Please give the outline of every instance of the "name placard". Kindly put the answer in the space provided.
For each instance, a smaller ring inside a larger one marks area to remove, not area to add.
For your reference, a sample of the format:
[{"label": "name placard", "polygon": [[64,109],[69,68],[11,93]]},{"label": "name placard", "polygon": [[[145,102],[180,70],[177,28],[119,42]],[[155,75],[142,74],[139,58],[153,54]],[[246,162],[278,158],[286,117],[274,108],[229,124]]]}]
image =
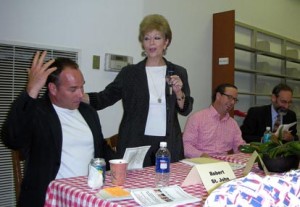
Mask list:
[{"label": "name placard", "polygon": [[248,174],[251,170],[257,158],[258,158],[260,163],[261,163],[263,170],[267,176],[268,175],[270,174],[263,161],[262,160],[262,159],[256,151],[254,151],[249,159],[243,172],[244,177],[245,176],[248,175]]},{"label": "name placard", "polygon": [[203,183],[203,184],[208,192],[209,193],[221,184],[236,178],[231,167],[228,162],[217,162],[219,163],[214,163],[195,165],[187,176],[185,180],[182,185],[183,186],[191,185],[196,184]]}]

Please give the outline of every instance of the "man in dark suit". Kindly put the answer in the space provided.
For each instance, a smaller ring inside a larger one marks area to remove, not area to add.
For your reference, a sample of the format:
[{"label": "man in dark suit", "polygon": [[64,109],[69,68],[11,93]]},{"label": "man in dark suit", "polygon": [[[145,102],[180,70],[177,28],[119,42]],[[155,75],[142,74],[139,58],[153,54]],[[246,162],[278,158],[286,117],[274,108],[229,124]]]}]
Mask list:
[{"label": "man in dark suit", "polygon": [[[282,113],[282,120],[280,120],[280,124],[289,124],[297,121],[295,112],[291,111],[289,108],[292,103],[292,99],[293,91],[288,85],[284,84],[279,84],[273,88],[271,100],[272,104],[263,106],[253,107],[249,109],[243,123],[241,127],[242,135],[243,138],[247,143],[257,141],[255,142],[260,142],[266,128],[268,125],[274,132],[274,128],[276,128],[276,121],[279,114]],[[298,139],[297,132],[297,125],[293,125],[289,130],[283,132],[283,136],[284,140],[288,141]]]},{"label": "man in dark suit", "polygon": [[[88,165],[91,159],[95,157],[99,157],[106,158],[106,162],[113,154],[103,138],[99,118],[96,111],[87,104],[82,103],[84,79],[77,63],[67,58],[59,58],[44,63],[46,52],[41,53],[37,52],[34,59],[28,74],[28,81],[26,89],[14,102],[3,128],[3,141],[9,148],[21,150],[26,152],[26,157],[23,183],[22,181],[20,196],[18,200],[18,206],[22,206],[35,207],[44,206],[46,191],[49,184],[53,179],[87,175],[88,171]],[[47,92],[42,98],[38,98],[40,91],[46,82]]]}]

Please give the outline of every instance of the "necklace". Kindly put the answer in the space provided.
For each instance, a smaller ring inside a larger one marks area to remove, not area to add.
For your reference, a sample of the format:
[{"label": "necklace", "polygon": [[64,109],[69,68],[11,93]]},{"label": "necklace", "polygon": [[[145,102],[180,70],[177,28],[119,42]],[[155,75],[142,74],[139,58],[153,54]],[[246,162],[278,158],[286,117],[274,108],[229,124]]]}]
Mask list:
[{"label": "necklace", "polygon": [[[149,76],[151,81],[150,81],[153,86],[155,94],[157,98],[157,101],[158,103],[162,103],[162,96],[164,88],[162,84],[162,86],[158,85],[160,84],[160,80],[159,78],[157,82],[155,82],[151,73],[153,72],[149,71],[148,72]],[[162,89],[159,92],[158,88]]]}]

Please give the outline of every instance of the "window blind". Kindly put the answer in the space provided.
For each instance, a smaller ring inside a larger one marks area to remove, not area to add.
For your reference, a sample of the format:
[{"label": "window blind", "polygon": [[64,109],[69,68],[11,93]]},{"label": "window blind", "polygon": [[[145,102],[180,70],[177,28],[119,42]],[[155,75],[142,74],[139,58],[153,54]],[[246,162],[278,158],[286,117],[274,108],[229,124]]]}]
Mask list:
[{"label": "window blind", "polygon": [[[2,126],[10,109],[11,104],[20,93],[25,89],[27,81],[27,69],[30,68],[34,55],[38,51],[47,51],[46,61],[53,58],[62,57],[67,57],[77,62],[78,62],[78,50],[70,49],[57,49],[35,46],[27,46],[0,42],[0,116],[0,130],[2,130]],[[3,143],[1,137],[0,142],[0,207],[6,207],[16,206],[15,192],[11,151]],[[41,94],[46,90],[44,89]]]}]

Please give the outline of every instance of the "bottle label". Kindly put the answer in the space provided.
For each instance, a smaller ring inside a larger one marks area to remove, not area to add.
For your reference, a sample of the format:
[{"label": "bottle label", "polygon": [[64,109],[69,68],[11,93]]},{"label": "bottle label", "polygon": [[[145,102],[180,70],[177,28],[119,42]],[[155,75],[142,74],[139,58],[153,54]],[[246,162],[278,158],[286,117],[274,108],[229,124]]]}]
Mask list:
[{"label": "bottle label", "polygon": [[263,143],[269,142],[271,137],[271,134],[270,133],[266,133],[265,135],[264,133],[263,139]]},{"label": "bottle label", "polygon": [[156,172],[159,173],[169,173],[170,171],[170,158],[166,157],[160,157],[156,158]]}]

